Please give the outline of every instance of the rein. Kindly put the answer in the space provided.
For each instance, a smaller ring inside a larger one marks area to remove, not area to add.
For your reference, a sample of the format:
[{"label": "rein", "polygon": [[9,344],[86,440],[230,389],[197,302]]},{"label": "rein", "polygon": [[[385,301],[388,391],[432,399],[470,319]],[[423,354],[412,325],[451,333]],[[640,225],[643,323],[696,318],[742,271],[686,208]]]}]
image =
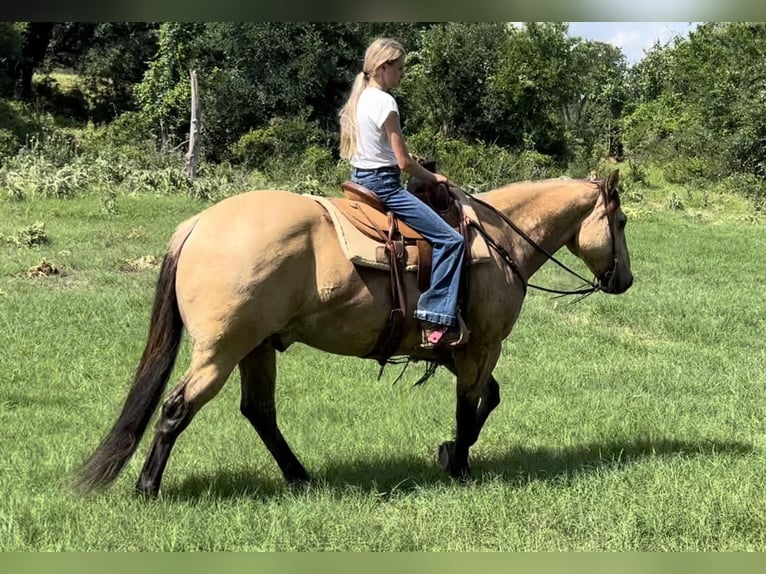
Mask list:
[{"label": "rein", "polygon": [[[491,237],[481,224],[469,219],[468,224],[481,234],[487,242],[522,280],[526,292],[528,286],[538,290],[563,296],[568,295],[581,295],[585,297],[602,289],[601,285],[594,281],[587,279],[560,261],[531,238],[508,217],[493,206],[473,195],[469,195],[472,200],[488,208],[499,216],[502,220],[535,249],[557,265],[584,283],[587,287],[575,290],[562,290],[544,287],[530,283],[524,272],[512,258],[508,252]],[[616,238],[612,226],[611,217],[607,217],[612,239],[614,262],[613,268],[606,274],[610,280],[614,278],[617,265],[615,242]],[[599,184],[599,190],[603,198],[608,212],[608,202],[605,192]]]}]

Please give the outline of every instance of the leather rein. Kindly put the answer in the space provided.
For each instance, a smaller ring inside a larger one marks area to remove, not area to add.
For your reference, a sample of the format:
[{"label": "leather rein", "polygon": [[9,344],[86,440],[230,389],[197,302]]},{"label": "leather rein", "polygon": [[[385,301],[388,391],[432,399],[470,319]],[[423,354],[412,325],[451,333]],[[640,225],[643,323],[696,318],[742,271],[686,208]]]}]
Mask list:
[{"label": "leather rein", "polygon": [[[536,242],[507,216],[493,206],[473,195],[465,194],[472,200],[488,208],[499,216],[502,220],[535,249],[557,265],[584,283],[587,287],[574,290],[562,290],[544,287],[530,283],[524,272],[505,249],[492,238],[479,222],[469,219],[468,225],[474,228],[500,256],[504,261],[522,280],[526,294],[527,286],[538,290],[563,296],[570,295],[579,295],[583,298],[605,288],[595,280],[589,280],[559,260]],[[612,222],[612,211],[609,207],[609,202],[602,181],[595,182],[604,201],[612,242],[613,266],[605,275],[609,282],[607,286],[607,292],[616,276],[616,270],[619,263],[616,257],[616,237]]]}]

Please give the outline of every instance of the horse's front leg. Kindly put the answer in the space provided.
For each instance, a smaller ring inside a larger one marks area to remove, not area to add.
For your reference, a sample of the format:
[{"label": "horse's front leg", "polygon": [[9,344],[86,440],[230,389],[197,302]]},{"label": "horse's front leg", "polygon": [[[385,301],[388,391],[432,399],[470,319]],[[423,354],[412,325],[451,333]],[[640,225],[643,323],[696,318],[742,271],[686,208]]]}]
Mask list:
[{"label": "horse's front leg", "polygon": [[[501,402],[500,391],[499,384],[493,374],[490,374],[482,391],[477,410],[476,431],[476,435],[474,442],[478,437],[488,417]],[[456,374],[456,369],[452,355],[448,356],[440,357],[441,365],[448,369],[452,374]]]},{"label": "horse's front leg", "polygon": [[491,409],[479,409],[479,402],[486,393],[487,385],[500,354],[500,345],[477,347],[469,346],[455,352],[455,368],[457,381],[456,390],[456,432],[454,441],[445,442],[440,446],[438,456],[441,467],[454,477],[463,480],[470,480],[469,449],[476,441],[480,431]]}]

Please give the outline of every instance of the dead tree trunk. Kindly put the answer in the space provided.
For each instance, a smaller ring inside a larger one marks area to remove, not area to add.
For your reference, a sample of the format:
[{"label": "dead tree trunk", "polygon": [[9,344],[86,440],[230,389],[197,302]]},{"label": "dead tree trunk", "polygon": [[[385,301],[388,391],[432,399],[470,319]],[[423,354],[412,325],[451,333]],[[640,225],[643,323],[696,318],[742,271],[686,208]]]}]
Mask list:
[{"label": "dead tree trunk", "polygon": [[201,113],[201,107],[198,94],[198,87],[196,70],[190,70],[191,90],[191,115],[188,152],[185,156],[185,172],[188,179],[192,182],[196,177],[199,159],[200,143]]}]

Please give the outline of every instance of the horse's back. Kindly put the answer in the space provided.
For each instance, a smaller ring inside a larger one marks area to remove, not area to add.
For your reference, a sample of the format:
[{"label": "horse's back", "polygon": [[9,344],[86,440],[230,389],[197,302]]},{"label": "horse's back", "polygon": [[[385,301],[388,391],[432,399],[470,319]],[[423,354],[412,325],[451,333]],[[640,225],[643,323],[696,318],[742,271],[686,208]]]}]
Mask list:
[{"label": "horse's back", "polygon": [[322,208],[310,198],[286,191],[274,190],[262,190],[245,193],[228,198],[206,209],[197,216],[197,223],[183,251],[193,251],[199,256],[207,254],[221,263],[235,259],[243,264],[250,262],[262,264],[266,260],[275,259],[281,255],[287,256],[303,250],[312,242],[316,234],[331,228],[331,221]]},{"label": "horse's back", "polygon": [[325,268],[350,267],[336,241],[331,221],[322,208],[310,198],[289,192],[276,190],[261,190],[230,197],[206,209],[197,216],[196,224],[184,245],[179,258],[176,280],[176,291],[184,321],[192,334],[213,333],[228,329],[233,317],[260,318],[259,328],[278,329],[291,318],[294,308],[311,304],[317,293],[317,284]]},{"label": "horse's back", "polygon": [[323,212],[310,198],[292,192],[279,190],[258,190],[240,194],[224,199],[200,213],[198,217],[201,225],[208,227],[226,235],[232,234],[240,237],[241,233],[270,237],[274,237],[277,231],[287,233],[292,229],[312,224]]}]

